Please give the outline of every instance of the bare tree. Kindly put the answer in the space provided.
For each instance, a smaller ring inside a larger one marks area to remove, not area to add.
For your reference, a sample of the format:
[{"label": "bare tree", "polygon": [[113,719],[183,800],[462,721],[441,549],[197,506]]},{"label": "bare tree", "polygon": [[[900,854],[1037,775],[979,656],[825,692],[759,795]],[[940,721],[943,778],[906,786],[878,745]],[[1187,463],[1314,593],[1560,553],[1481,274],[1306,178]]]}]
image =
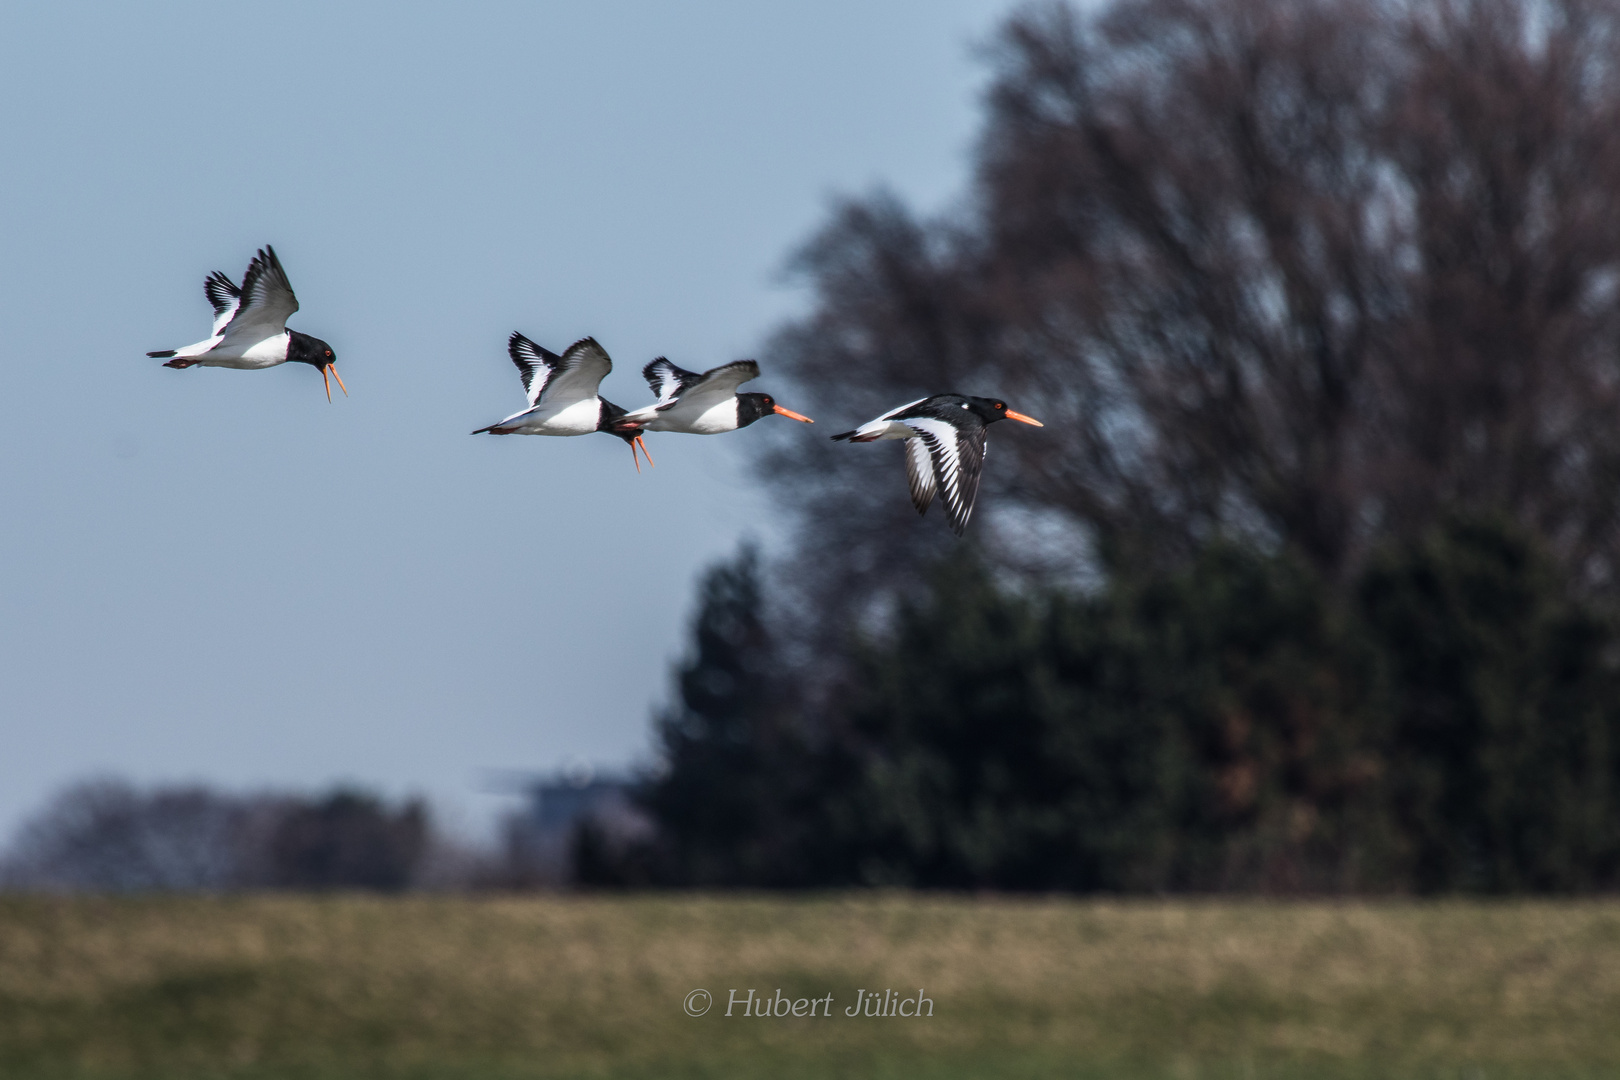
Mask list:
[{"label": "bare tree", "polygon": [[472,885],[487,874],[481,855],[460,849],[433,830],[425,804],[415,799],[394,810],[375,796],[341,789],[321,799],[271,794],[231,795],[200,786],[160,787],[143,791],[119,779],[101,778],[70,785],[21,828],[0,862],[0,888],[58,891],[134,892],[221,890],[252,888],[364,888],[392,890],[413,886],[451,888]]},{"label": "bare tree", "polygon": [[[1546,538],[1567,567],[1593,585],[1613,582],[1620,487],[1620,295],[1620,6],[1610,0],[1459,0],[1411,5],[1367,0],[1123,0],[1092,19],[1059,5],[1028,9],[1008,22],[990,52],[995,68],[972,202],[940,222],[919,222],[886,195],[845,204],[796,262],[817,292],[813,314],[781,332],[774,351],[822,414],[852,421],[927,392],[995,393],[1049,422],[1046,431],[999,437],[985,477],[992,536],[1017,556],[1058,538],[1084,543],[1108,565],[1175,563],[1218,534],[1294,551],[1332,580],[1346,580],[1381,541],[1420,533],[1454,510],[1506,514]],[[871,596],[900,583],[919,549],[946,545],[940,529],[916,529],[890,456],[838,447],[797,448],[772,456],[766,469],[802,522],[802,551],[841,550],[842,561],[811,584],[821,595]]]},{"label": "bare tree", "polygon": [[97,778],[66,788],[40,813],[23,826],[0,870],[0,880],[6,887],[70,891],[162,891],[217,890],[239,886],[245,873],[243,834],[254,814],[244,800],[219,795],[202,787],[171,788],[145,794],[118,780]]}]

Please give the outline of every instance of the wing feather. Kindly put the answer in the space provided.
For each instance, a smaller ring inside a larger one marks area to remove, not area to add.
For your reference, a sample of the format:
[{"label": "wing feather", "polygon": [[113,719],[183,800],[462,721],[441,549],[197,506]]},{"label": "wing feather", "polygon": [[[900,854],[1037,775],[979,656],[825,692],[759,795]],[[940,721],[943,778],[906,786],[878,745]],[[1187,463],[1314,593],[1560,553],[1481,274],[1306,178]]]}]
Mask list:
[{"label": "wing feather", "polygon": [[601,381],[611,372],[611,360],[606,352],[593,338],[588,337],[572,343],[558,359],[555,371],[545,389],[547,401],[566,403],[597,397]]},{"label": "wing feather", "polygon": [[923,438],[903,439],[905,448],[908,482],[913,503],[920,515],[925,514],[936,493],[935,473],[929,449]]},{"label": "wing feather", "polygon": [[936,485],[945,505],[951,527],[958,536],[962,535],[973,510],[982,469],[986,433],[983,425],[976,424],[964,430],[944,420],[929,418],[914,418],[905,421],[926,445],[932,462]]},{"label": "wing feather", "polygon": [[875,419],[873,422],[893,420],[906,411],[933,399],[931,398],[923,398],[908,403],[888,411]]},{"label": "wing feather", "polygon": [[508,341],[509,356],[519,371],[531,408],[536,405],[551,378],[560,357],[539,345],[519,332],[513,332]]},{"label": "wing feather", "polygon": [[272,247],[268,245],[258,251],[245,273],[240,290],[240,303],[223,332],[225,340],[221,345],[250,345],[285,332],[286,319],[298,310],[299,305],[285,272]]},{"label": "wing feather", "polygon": [[658,406],[667,405],[687,389],[699,383],[703,376],[678,367],[666,358],[660,357],[644,366],[642,373],[656,397]]},{"label": "wing feather", "polygon": [[[694,377],[694,381],[687,385],[682,385],[678,394],[680,401],[698,412],[703,412],[736,395],[737,387],[759,376],[759,366],[755,360],[742,360],[719,366]],[[674,406],[675,399],[659,402],[658,409],[663,410]]]},{"label": "wing feather", "polygon": [[213,336],[219,336],[234,315],[240,302],[240,291],[227,275],[219,271],[213,271],[205,281],[205,292],[214,312]]}]

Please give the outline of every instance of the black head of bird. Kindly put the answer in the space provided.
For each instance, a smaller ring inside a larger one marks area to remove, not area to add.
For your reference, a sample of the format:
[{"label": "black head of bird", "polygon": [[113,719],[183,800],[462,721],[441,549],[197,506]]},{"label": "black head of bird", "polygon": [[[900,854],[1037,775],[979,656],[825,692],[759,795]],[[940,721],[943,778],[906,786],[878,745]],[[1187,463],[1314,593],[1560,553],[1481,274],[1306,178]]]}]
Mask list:
[{"label": "black head of bird", "polygon": [[329,344],[318,338],[296,331],[289,331],[288,361],[310,364],[321,371],[328,398],[331,399],[330,386],[327,375],[337,379],[340,387],[347,397],[346,387],[335,369],[335,353]]},{"label": "black head of bird", "polygon": [[779,414],[804,423],[815,423],[812,419],[778,405],[770,395],[762,393],[738,393],[738,428],[745,427],[768,415]]},{"label": "black head of bird", "polygon": [[604,398],[599,398],[600,404],[598,431],[610,434],[623,440],[630,446],[637,472],[640,472],[637,450],[645,454],[650,466],[654,465],[643,438],[642,424],[624,420],[627,410],[608,401]]},{"label": "black head of bird", "polygon": [[1002,400],[980,397],[964,397],[964,401],[967,407],[977,415],[987,424],[1004,419],[1011,419],[1039,427],[1044,426],[1040,421],[1010,409]]}]

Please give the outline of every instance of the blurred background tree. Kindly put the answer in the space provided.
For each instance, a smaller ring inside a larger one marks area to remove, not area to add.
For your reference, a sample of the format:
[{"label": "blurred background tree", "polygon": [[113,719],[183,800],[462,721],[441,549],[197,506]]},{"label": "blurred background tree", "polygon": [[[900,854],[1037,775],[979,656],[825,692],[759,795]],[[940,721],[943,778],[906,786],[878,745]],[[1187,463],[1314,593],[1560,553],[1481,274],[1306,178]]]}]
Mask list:
[{"label": "blurred background tree", "polygon": [[[1573,892],[1620,888],[1620,72],[1620,0],[1118,0],[1099,9],[1036,5],[1011,16],[985,52],[991,72],[971,191],[952,212],[924,220],[885,192],[842,202],[792,262],[813,293],[809,312],[776,334],[767,361],[809,410],[845,427],[913,398],[946,391],[995,395],[1047,422],[1043,430],[994,431],[978,514],[965,543],[910,509],[897,446],[848,447],[765,424],[761,479],[780,498],[785,544],[773,564],[748,547],[704,576],[672,703],[654,720],[659,762],[630,791],[604,783],[595,811],[560,815],[584,797],[542,783],[501,867],[462,859],[458,881],[519,887],[544,881],[533,854],[572,858],[577,881],[606,886],[796,887],[865,884],[968,889],[1317,892]],[[71,790],[25,829],[2,869],[9,883],[42,888],[405,887],[429,881],[434,840],[425,809],[340,790],[324,798],[232,799],[194,788],[140,792],[108,781]]]},{"label": "blurred background tree", "polygon": [[706,580],[676,707],[662,722],[665,772],[642,796],[663,830],[640,857],[670,880],[719,884],[870,883],[1077,890],[1582,890],[1620,885],[1620,645],[1614,622],[1620,547],[1620,5],[1609,0],[1122,0],[1089,14],[1049,3],[1014,14],[986,52],[992,70],[972,192],[953,213],[923,221],[886,193],[844,201],[792,264],[814,292],[811,312],[779,333],[768,358],[812,411],[846,424],[943,390],[995,395],[1047,422],[1044,431],[996,431],[970,545],[910,510],[897,453],[783,434],[762,470],[791,527],[784,565],[764,576],[750,554]]},{"label": "blurred background tree", "polygon": [[[1065,562],[1079,550],[1110,570],[1183,564],[1218,535],[1293,553],[1342,586],[1381,542],[1420,536],[1448,512],[1498,513],[1532,531],[1582,584],[1612,589],[1620,445],[1616,416],[1620,218],[1611,195],[1620,179],[1620,14],[1611,2],[1479,0],[1416,5],[1328,0],[1122,0],[1090,18],[1061,5],[1031,8],[1007,22],[988,53],[993,69],[972,194],[960,212],[922,222],[886,194],[844,203],[794,263],[817,297],[812,313],[777,337],[770,359],[823,414],[856,419],[941,389],[1002,395],[1048,421],[1047,432],[998,433],[982,521],[1010,559],[1045,554],[1022,526],[1033,518]],[[937,530],[911,528],[889,456],[790,442],[769,463],[804,551],[852,553],[824,563],[868,597],[939,549]]]},{"label": "blurred background tree", "polygon": [[412,884],[414,871],[428,847],[428,814],[421,800],[412,800],[393,812],[376,797],[352,790],[338,790],[323,798],[290,805],[279,816],[268,840],[269,884],[279,887],[305,889],[360,888],[395,891]]},{"label": "blurred background tree", "polygon": [[413,885],[469,884],[489,868],[468,867],[461,881],[445,882],[444,864],[457,853],[441,838],[435,838],[424,803],[412,800],[395,809],[373,794],[341,789],[324,796],[227,794],[197,785],[143,790],[121,780],[102,778],[69,786],[22,828],[0,862],[0,886],[27,890],[116,892],[217,891],[253,888],[398,890]]},{"label": "blurred background tree", "polygon": [[[821,762],[800,727],[788,673],[766,620],[766,605],[757,550],[745,546],[733,562],[713,567],[700,584],[700,608],[692,626],[692,653],[676,672],[677,700],[656,723],[666,771],[647,786],[643,802],[663,828],[659,847],[643,872],[644,879],[692,885],[796,885],[816,882],[823,875],[804,861],[817,848],[814,803],[825,784],[817,769]],[[580,877],[587,882],[612,880],[595,864],[582,860]]]}]

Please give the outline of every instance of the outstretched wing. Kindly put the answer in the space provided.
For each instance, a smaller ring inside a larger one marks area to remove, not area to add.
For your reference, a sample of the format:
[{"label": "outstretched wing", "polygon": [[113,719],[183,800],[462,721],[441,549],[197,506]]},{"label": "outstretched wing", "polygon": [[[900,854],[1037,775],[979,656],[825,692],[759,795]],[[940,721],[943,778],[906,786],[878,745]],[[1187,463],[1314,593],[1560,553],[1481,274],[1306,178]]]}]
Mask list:
[{"label": "outstretched wing", "polygon": [[519,332],[513,332],[509,339],[508,346],[509,356],[519,371],[531,408],[537,403],[561,357],[540,346]]},{"label": "outstretched wing", "polygon": [[922,405],[933,400],[932,396],[927,398],[918,399],[888,411],[875,419],[872,423],[892,420],[916,406]]},{"label": "outstretched wing", "polygon": [[984,425],[976,424],[964,430],[943,420],[928,418],[905,419],[906,425],[918,433],[918,440],[925,444],[932,464],[935,483],[944,502],[951,527],[958,536],[962,535],[972,512],[982,471],[986,431]]},{"label": "outstretched wing", "polygon": [[[739,385],[760,376],[758,363],[753,360],[743,360],[720,366],[706,371],[700,376],[693,376],[689,373],[681,373],[695,380],[679,389],[679,399],[701,413],[735,395]],[[656,408],[663,410],[671,407],[676,403],[673,398],[667,401],[661,400]]]},{"label": "outstretched wing", "polygon": [[555,404],[564,404],[596,396],[602,379],[611,371],[611,359],[593,338],[584,338],[572,344],[559,356],[538,345],[520,333],[514,332],[509,339],[509,355],[520,371],[532,409],[544,401]]},{"label": "outstretched wing", "polygon": [[703,376],[680,368],[664,357],[660,357],[644,366],[642,374],[657,398],[656,406],[662,407],[673,402],[675,398],[702,381]]},{"label": "outstretched wing", "polygon": [[234,283],[223,272],[215,271],[205,279],[205,292],[214,312],[213,336],[218,336],[232,319],[238,307],[241,293]]},{"label": "outstretched wing", "polygon": [[925,513],[935,496],[936,490],[935,472],[928,447],[923,437],[903,439],[905,448],[908,482],[913,503],[920,515]]},{"label": "outstretched wing", "polygon": [[558,360],[553,374],[544,389],[545,399],[562,404],[596,397],[601,383],[612,367],[610,357],[593,338],[586,337],[570,345]]},{"label": "outstretched wing", "polygon": [[287,319],[300,307],[282,265],[271,246],[259,250],[247,269],[241,286],[239,307],[223,330],[225,343],[251,345],[284,332]]}]

